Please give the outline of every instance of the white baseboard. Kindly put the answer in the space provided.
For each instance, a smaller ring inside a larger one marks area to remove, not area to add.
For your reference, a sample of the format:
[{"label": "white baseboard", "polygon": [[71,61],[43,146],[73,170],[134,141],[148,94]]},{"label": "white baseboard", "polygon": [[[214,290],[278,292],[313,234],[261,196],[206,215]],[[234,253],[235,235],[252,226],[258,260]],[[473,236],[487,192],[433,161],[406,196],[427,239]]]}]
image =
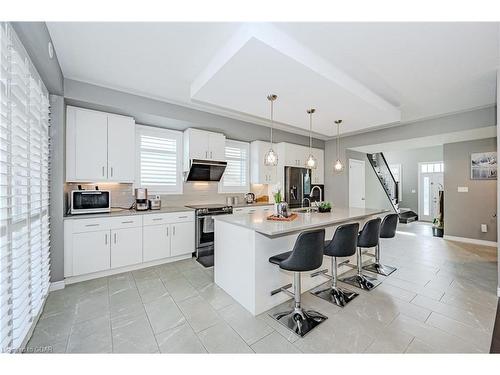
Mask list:
[{"label": "white baseboard", "polygon": [[485,246],[493,247],[497,247],[497,242],[493,241],[489,241],[477,239],[468,238],[453,236],[448,235],[444,235],[443,238],[445,240],[455,241],[458,242],[467,243]]},{"label": "white baseboard", "polygon": [[51,283],[49,288],[49,292],[51,292],[57,290],[64,289],[65,287],[65,280],[59,280],[61,281],[53,282]]}]

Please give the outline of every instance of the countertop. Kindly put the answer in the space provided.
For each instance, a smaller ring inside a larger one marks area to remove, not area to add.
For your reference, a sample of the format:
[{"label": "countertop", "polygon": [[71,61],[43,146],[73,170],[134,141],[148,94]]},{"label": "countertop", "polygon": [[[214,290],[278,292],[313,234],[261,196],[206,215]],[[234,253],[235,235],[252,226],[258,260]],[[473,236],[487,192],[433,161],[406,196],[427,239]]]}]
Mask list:
[{"label": "countertop", "polygon": [[119,209],[113,208],[111,212],[107,213],[81,214],[65,215],[64,220],[72,219],[82,219],[86,218],[109,217],[124,216],[143,215],[154,214],[169,213],[184,212],[193,211],[195,210],[190,208],[184,207],[164,207],[159,210],[152,210],[140,211],[124,209]]},{"label": "countertop", "polygon": [[234,208],[255,207],[258,206],[265,206],[274,205],[273,203],[269,202],[257,202],[249,204],[244,202],[240,202],[242,203],[239,203],[231,206]]},{"label": "countertop", "polygon": [[268,213],[255,213],[251,215],[224,215],[214,216],[214,220],[224,222],[247,228],[268,236],[275,236],[293,232],[339,224],[344,222],[355,221],[371,216],[385,213],[390,211],[383,209],[375,209],[355,208],[351,207],[347,208],[334,207],[330,213],[297,213],[298,217],[294,220],[285,222],[267,220]]}]

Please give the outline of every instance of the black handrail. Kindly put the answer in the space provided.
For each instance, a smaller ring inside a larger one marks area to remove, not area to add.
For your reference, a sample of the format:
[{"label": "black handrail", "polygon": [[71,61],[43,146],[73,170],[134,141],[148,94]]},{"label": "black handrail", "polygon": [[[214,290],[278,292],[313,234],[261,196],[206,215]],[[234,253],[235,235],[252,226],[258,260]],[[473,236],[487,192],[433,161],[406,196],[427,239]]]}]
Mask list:
[{"label": "black handrail", "polygon": [[[399,198],[398,183],[395,179],[383,154],[384,153],[378,153],[374,154],[367,154],[367,157],[372,168],[377,176],[378,179],[392,206],[396,213],[399,213],[398,202],[399,204]],[[389,173],[390,178],[394,189],[394,197],[391,196],[390,188],[386,185],[386,181],[382,177],[382,164]],[[375,162],[376,160],[377,166],[380,170],[380,175],[376,170]],[[379,158],[381,161],[379,163]]]}]

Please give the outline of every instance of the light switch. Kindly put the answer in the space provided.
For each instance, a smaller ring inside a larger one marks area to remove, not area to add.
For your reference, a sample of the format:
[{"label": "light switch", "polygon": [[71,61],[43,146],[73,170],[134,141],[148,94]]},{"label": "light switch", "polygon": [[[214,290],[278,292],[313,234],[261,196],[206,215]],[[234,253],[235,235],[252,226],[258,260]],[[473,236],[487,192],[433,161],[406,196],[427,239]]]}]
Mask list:
[{"label": "light switch", "polygon": [[481,224],[481,232],[486,233],[487,231],[487,224]]},{"label": "light switch", "polygon": [[468,187],[466,186],[458,186],[458,187],[457,191],[460,192],[464,193],[468,192]]},{"label": "light switch", "polygon": [[415,194],[417,192],[415,191],[417,190],[413,189],[412,188],[411,193]]}]

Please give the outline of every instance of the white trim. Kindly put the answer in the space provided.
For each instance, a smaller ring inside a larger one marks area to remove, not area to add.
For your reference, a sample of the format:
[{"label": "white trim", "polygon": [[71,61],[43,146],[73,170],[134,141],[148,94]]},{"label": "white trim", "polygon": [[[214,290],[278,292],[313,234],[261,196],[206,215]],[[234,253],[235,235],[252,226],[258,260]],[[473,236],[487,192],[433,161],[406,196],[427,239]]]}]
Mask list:
[{"label": "white trim", "polygon": [[497,296],[500,297],[500,286],[498,287],[497,288]]},{"label": "white trim", "polygon": [[444,235],[443,238],[445,240],[467,243],[485,246],[493,247],[497,247],[497,242],[477,239],[460,237],[447,235]]},{"label": "white trim", "polygon": [[189,254],[183,255],[146,262],[133,265],[127,266],[106,270],[83,275],[73,276],[65,278],[65,284],[68,285],[79,282],[113,275],[117,274],[136,270],[149,267],[191,258],[193,254]]},{"label": "white trim", "polygon": [[65,280],[61,280],[59,281],[53,282],[50,284],[49,291],[50,292],[63,289],[65,288]]},{"label": "white trim", "polygon": [[[248,142],[239,141],[228,139],[226,139],[225,148],[230,147],[244,149],[246,153],[246,158],[245,160],[246,164],[246,168],[245,172],[246,176],[246,186],[232,186],[224,187],[224,180],[225,172],[218,184],[218,193],[222,194],[227,193],[245,193],[250,191],[250,143]],[[225,154],[225,161],[231,160],[231,158],[228,159]],[[243,160],[242,158],[238,160]]]}]

